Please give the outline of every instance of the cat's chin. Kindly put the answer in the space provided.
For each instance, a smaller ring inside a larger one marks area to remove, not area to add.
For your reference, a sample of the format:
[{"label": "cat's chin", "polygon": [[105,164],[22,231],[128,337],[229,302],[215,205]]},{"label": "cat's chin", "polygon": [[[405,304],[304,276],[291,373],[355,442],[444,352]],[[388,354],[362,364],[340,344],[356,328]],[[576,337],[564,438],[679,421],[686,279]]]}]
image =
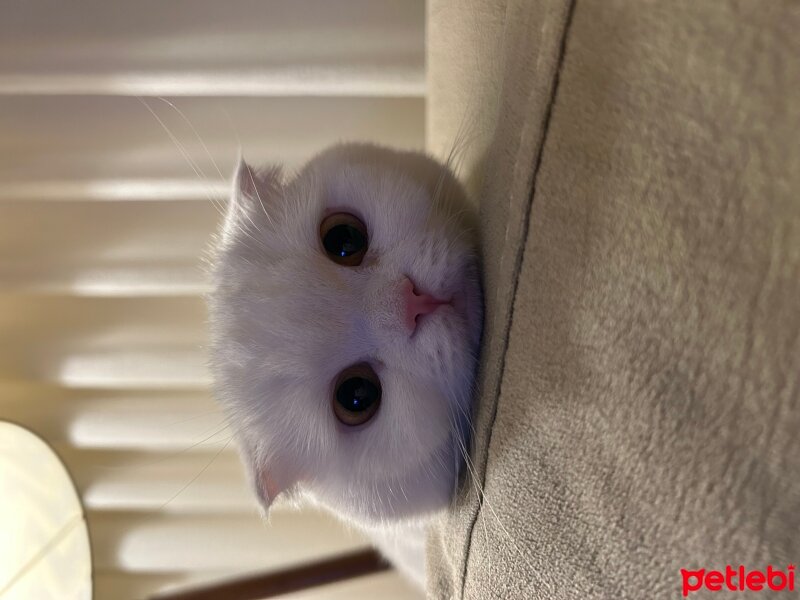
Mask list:
[{"label": "cat's chin", "polygon": [[331,506],[319,501],[318,505],[330,511],[339,518],[358,527],[369,530],[374,529],[379,529],[383,530],[394,527],[405,527],[409,525],[424,526],[440,518],[450,504],[446,501],[438,508],[421,512],[413,511],[398,511],[388,514],[381,511],[358,511],[354,512],[344,511],[339,508]]},{"label": "cat's chin", "polygon": [[472,351],[478,354],[483,325],[483,295],[479,280],[477,263],[473,262],[469,266],[462,278],[463,282],[461,287],[453,298],[453,306],[457,313],[461,315],[466,325],[465,335]]},{"label": "cat's chin", "polygon": [[[444,460],[438,457],[430,462],[425,468],[415,470],[402,480],[374,480],[359,486],[357,495],[352,495],[343,490],[321,486],[317,489],[304,489],[305,495],[313,502],[331,510],[344,519],[366,527],[378,526],[383,527],[393,523],[426,523],[438,517],[451,504],[455,489],[457,478],[452,452],[447,451],[449,458]],[[446,468],[444,464],[449,464],[451,468]]]},{"label": "cat's chin", "polygon": [[318,502],[346,521],[362,527],[371,528],[383,528],[395,525],[402,526],[410,523],[417,524],[426,524],[441,516],[450,503],[448,496],[443,498],[437,498],[435,502],[429,502],[423,507],[410,505],[400,506],[394,506],[390,508],[363,506],[355,509],[351,506],[346,506],[336,503],[331,504],[323,501]]}]

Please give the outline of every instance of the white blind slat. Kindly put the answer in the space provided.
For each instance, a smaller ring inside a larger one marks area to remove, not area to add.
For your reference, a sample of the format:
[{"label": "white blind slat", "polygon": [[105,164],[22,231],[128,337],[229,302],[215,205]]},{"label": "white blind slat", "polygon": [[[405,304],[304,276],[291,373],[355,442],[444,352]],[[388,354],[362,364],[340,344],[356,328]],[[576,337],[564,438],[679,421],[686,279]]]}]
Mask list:
[{"label": "white blind slat", "polygon": [[[323,147],[341,140],[369,140],[406,149],[423,149],[425,133],[425,0],[233,0],[229,2],[187,0],[116,3],[88,0],[72,6],[57,0],[6,0],[0,20],[0,416],[28,426],[54,445],[71,472],[88,512],[97,600],[145,597],[168,587],[286,566],[364,546],[363,538],[322,513],[275,511],[269,527],[260,523],[239,462],[221,412],[211,398],[206,352],[206,312],[200,295],[209,288],[201,262],[221,217],[209,196],[225,205],[232,168],[240,150],[252,164],[282,163],[290,173]],[[306,600],[376,598],[407,600],[420,597],[394,572],[299,595]]]}]

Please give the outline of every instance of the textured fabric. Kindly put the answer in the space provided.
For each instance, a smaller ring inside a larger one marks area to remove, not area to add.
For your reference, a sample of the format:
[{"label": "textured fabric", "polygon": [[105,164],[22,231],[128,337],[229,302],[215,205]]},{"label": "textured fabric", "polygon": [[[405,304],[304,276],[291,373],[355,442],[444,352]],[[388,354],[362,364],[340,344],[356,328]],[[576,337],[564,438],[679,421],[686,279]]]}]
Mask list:
[{"label": "textured fabric", "polygon": [[[503,69],[520,75],[509,79],[490,70],[484,82],[467,68],[463,78],[448,77],[444,83],[435,80],[437,58],[453,61],[461,59],[472,64],[503,65],[495,59],[471,59],[476,50],[472,43],[482,37],[469,31],[465,38],[466,46],[438,54],[437,48],[429,48],[429,116],[433,131],[428,138],[446,141],[460,134],[463,119],[494,119],[494,112],[475,109],[470,98],[477,97],[503,107],[502,118],[496,122],[469,128],[470,146],[487,149],[484,155],[469,149],[464,168],[496,173],[486,179],[479,195],[484,260],[483,265],[486,312],[478,396],[482,397],[475,421],[477,451],[473,453],[477,481],[482,481],[486,451],[503,364],[510,312],[528,218],[533,165],[541,147],[548,104],[540,99],[551,97],[557,65],[557,52],[567,14],[565,2],[529,4],[526,0],[494,2],[492,22],[502,21],[503,27],[493,27],[493,31],[504,38],[491,46],[503,54],[515,56]],[[448,515],[446,523],[431,536],[428,555],[428,594],[436,598],[458,598],[471,542],[471,534],[480,504],[476,486],[468,485],[462,488],[457,510]],[[477,21],[457,14],[469,6],[460,0],[446,0],[429,3],[429,31],[437,31],[436,21],[456,18],[466,27],[481,27]],[[469,5],[481,14],[488,10],[488,3],[470,0]],[[450,36],[428,36],[429,44],[438,43],[439,38],[456,44],[458,37]],[[521,25],[516,34],[502,35],[508,21]],[[466,172],[474,191],[477,184],[473,174]],[[469,87],[481,83],[485,89],[472,92]],[[493,131],[498,144],[484,138]],[[495,88],[505,78],[500,96]],[[455,118],[449,112],[467,116]]]},{"label": "textured fabric", "polygon": [[[502,75],[495,136],[487,151],[480,198],[483,223],[487,318],[474,448],[475,482],[486,490],[482,500],[468,480],[451,513],[429,539],[429,594],[436,598],[673,598],[681,595],[680,568],[781,567],[800,559],[800,124],[800,4],[787,2],[560,2],[508,0],[504,15]],[[690,597],[717,597],[706,590]]]},{"label": "textured fabric", "polygon": [[448,159],[452,149],[456,149],[455,165],[467,188],[471,199],[477,201],[483,174],[482,167],[497,121],[498,93],[504,74],[502,61],[507,0],[430,0],[426,3],[427,11],[426,19],[427,83],[426,122],[432,126],[426,127],[426,149],[444,160]]}]

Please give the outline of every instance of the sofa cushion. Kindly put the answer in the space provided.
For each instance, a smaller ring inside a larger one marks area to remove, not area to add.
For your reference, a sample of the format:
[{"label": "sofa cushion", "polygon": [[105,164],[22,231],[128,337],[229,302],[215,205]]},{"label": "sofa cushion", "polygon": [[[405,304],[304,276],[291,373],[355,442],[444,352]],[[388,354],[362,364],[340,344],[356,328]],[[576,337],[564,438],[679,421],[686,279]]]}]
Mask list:
[{"label": "sofa cushion", "polygon": [[[453,509],[429,539],[429,589],[436,598],[613,598],[676,597],[681,593],[681,569],[724,569],[727,564],[763,569],[769,564],[785,569],[800,553],[800,220],[800,4],[737,1],[656,3],[509,0],[492,4],[501,40],[488,46],[499,55],[484,82],[470,75],[479,97],[497,89],[496,106],[483,117],[495,120],[471,164],[484,175],[475,186],[481,209],[487,315],[473,447],[474,474],[466,480]],[[441,18],[457,6],[466,11],[473,2],[435,0],[429,10]],[[431,88],[430,128],[437,129],[436,85]]]}]

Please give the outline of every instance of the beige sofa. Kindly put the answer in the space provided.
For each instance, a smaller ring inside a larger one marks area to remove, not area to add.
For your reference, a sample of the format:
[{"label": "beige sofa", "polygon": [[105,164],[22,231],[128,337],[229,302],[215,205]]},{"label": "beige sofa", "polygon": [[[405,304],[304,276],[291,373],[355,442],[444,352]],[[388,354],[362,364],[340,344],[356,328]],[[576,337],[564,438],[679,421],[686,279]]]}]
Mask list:
[{"label": "beige sofa", "polygon": [[[457,137],[463,141],[462,168],[481,210],[487,315],[474,448],[475,486],[468,479],[453,511],[429,540],[429,588],[433,598],[679,598],[682,592],[681,569],[724,569],[727,564],[759,570],[800,560],[800,51],[800,3],[774,0],[698,1],[429,0],[429,148],[444,153]],[[704,588],[689,597],[718,597]]]}]

